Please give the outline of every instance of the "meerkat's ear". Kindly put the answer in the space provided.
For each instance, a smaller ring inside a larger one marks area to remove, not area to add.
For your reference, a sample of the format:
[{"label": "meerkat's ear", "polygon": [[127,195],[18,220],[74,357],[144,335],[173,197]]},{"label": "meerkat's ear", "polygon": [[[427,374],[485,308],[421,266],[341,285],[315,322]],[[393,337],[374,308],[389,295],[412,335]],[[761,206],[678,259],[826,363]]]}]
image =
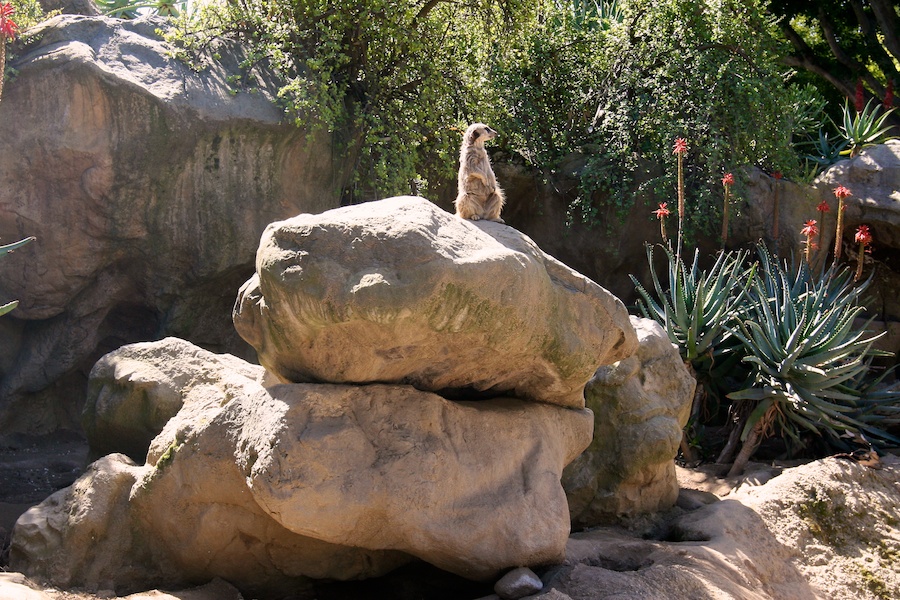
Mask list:
[{"label": "meerkat's ear", "polygon": [[479,137],[480,137],[482,132],[477,128],[470,131],[466,141],[468,144],[472,144],[476,142]]}]

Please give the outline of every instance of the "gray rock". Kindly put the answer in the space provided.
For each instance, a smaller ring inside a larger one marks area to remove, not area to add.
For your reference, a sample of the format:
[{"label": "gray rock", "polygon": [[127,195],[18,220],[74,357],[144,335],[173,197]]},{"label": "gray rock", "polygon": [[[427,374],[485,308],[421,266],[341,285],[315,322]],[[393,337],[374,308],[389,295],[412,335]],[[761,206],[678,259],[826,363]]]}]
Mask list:
[{"label": "gray rock", "polygon": [[176,334],[214,350],[249,357],[253,351],[239,339],[228,317],[236,291],[251,273],[260,234],[268,223],[305,211],[321,211],[338,205],[342,176],[332,165],[331,138],[323,132],[312,134],[285,122],[273,100],[275,79],[257,68],[250,72],[248,85],[258,92],[230,94],[229,75],[240,73],[241,49],[227,44],[215,49],[222,57],[198,72],[170,56],[171,47],[155,33],[166,22],[62,15],[34,28],[33,42],[23,48],[12,65],[19,75],[5,86],[0,119],[15,123],[0,140],[0,239],[7,242],[33,234],[38,240],[0,262],[0,300],[19,299],[19,307],[4,318],[0,359],[0,428],[41,433],[60,427],[77,429],[86,376],[97,357],[122,344]]},{"label": "gray rock", "polygon": [[594,438],[588,449],[565,469],[563,478],[574,526],[578,528],[614,522],[621,517],[655,512],[673,506],[679,494],[673,460],[679,447],[683,427],[687,421],[696,383],[662,328],[654,321],[637,317],[630,317],[639,341],[637,350],[633,356],[599,369],[586,388],[587,406],[594,412],[595,426]]},{"label": "gray rock", "polygon": [[270,225],[263,235],[257,255],[257,274],[242,287],[234,312],[235,327],[257,350],[261,363],[286,382],[318,381],[353,384],[376,382],[409,383],[420,389],[471,397],[472,391],[494,396],[503,394],[575,408],[584,407],[583,387],[598,367],[632,355],[637,341],[623,304],[606,290],[542,252],[528,237],[503,224],[461,220],[422,198],[400,197],[290,219]]},{"label": "gray rock", "polygon": [[530,569],[526,567],[519,567],[508,572],[495,584],[494,589],[498,596],[504,600],[517,600],[534,594],[542,590],[543,584],[540,578]]},{"label": "gray rock", "polygon": [[160,414],[178,408],[151,443],[143,466],[115,453],[96,461],[77,482],[24,514],[15,525],[10,561],[14,568],[62,587],[114,588],[118,593],[224,577],[242,590],[270,592],[309,585],[309,579],[352,579],[379,576],[417,557],[441,568],[472,579],[486,580],[515,565],[561,562],[569,531],[568,505],[560,481],[562,469],[590,443],[593,421],[590,412],[507,398],[458,403],[403,385],[280,384],[264,388],[259,367],[241,366],[233,356],[214,360],[185,342],[168,340],[123,349],[106,358],[96,372],[104,377],[98,410],[111,431],[119,418],[150,431],[163,419],[135,417],[153,411],[154,402],[161,399]]}]

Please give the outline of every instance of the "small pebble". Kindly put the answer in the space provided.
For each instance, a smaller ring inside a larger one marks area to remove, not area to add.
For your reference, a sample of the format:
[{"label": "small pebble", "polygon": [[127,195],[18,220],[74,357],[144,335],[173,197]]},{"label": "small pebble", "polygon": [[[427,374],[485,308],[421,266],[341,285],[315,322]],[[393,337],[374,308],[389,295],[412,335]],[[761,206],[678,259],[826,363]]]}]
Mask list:
[{"label": "small pebble", "polygon": [[494,589],[498,596],[504,600],[517,600],[536,593],[543,588],[543,584],[539,577],[530,569],[526,567],[519,567],[509,572],[505,575],[495,584]]}]

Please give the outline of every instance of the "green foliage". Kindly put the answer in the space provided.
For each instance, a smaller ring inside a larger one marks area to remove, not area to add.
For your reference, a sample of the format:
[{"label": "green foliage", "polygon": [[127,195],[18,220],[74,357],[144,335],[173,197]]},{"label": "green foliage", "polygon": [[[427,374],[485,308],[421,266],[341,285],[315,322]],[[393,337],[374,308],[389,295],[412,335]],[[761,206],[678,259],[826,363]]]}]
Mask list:
[{"label": "green foliage", "polygon": [[818,129],[818,137],[811,142],[812,150],[812,154],[808,154],[804,157],[808,162],[812,162],[815,166],[811,173],[813,177],[821,170],[835,163],[842,158],[841,154],[846,149],[850,142],[846,139],[840,140],[833,140],[823,128]]},{"label": "green foliage", "polygon": [[653,3],[621,0],[612,18],[595,27],[596,18],[574,18],[571,5],[559,3],[507,50],[496,54],[488,85],[494,89],[502,112],[497,119],[500,131],[516,131],[512,144],[535,166],[550,172],[559,158],[575,151],[587,154],[588,162],[581,175],[582,194],[572,202],[571,212],[589,221],[597,217],[597,197],[605,197],[621,217],[631,208],[635,195],[650,190],[660,199],[674,195],[675,178],[669,171],[638,185],[635,174],[647,164],[671,165],[674,138],[687,137],[692,151],[687,158],[688,216],[691,229],[712,232],[720,211],[721,190],[712,183],[739,164],[755,164],[788,174],[799,173],[799,163],[791,145],[792,136],[817,127],[823,103],[813,88],[794,89],[777,61],[785,46],[779,45],[777,28],[760,1],[741,2],[665,0]]},{"label": "green foliage", "polygon": [[[10,252],[21,247],[30,242],[36,239],[32,236],[27,238],[26,238],[10,244],[0,246],[0,257],[4,256]],[[19,301],[13,301],[0,306],[0,316],[5,315],[17,307]]]},{"label": "green foliage", "polygon": [[669,339],[678,346],[683,358],[691,363],[704,385],[736,402],[753,403],[748,417],[740,425],[743,439],[760,424],[764,433],[774,429],[796,447],[802,447],[801,433],[812,432],[842,446],[838,437],[845,433],[862,434],[876,440],[900,442],[884,430],[900,422],[900,385],[885,385],[887,373],[875,378],[871,361],[884,353],[871,349],[876,336],[854,327],[854,320],[864,312],[859,300],[867,285],[855,286],[849,269],[833,267],[815,278],[804,262],[790,268],[772,257],[763,245],[758,247],[759,262],[747,267],[745,252],[721,252],[709,272],[698,269],[697,254],[690,270],[668,248],[668,287],[663,286],[654,268],[652,250],[648,249],[654,291],[649,292],[632,276],[643,302],[639,304],[644,316],[656,320],[666,329]]},{"label": "green foliage", "polygon": [[861,112],[854,114],[849,107],[849,103],[845,101],[842,122],[838,128],[842,136],[850,146],[850,156],[856,156],[863,147],[883,142],[896,136],[887,135],[892,126],[885,123],[895,109],[886,110],[884,114],[879,116],[880,106],[869,101]]},{"label": "green foliage", "polygon": [[741,342],[746,354],[742,360],[753,368],[746,388],[728,394],[732,400],[751,400],[760,403],[745,427],[745,433],[773,406],[778,429],[800,446],[799,433],[806,430],[835,437],[846,431],[861,432],[884,439],[894,439],[880,429],[858,419],[864,401],[857,386],[870,367],[871,346],[876,337],[854,327],[854,321],[864,310],[858,299],[868,285],[854,286],[852,274],[848,269],[832,267],[819,278],[814,278],[804,262],[790,270],[759,246],[760,265],[759,276],[753,280],[746,312],[732,332]]},{"label": "green foliage", "polygon": [[98,7],[104,15],[127,19],[133,19],[143,14],[153,14],[166,17],[178,17],[185,9],[188,0],[174,2],[167,0],[148,1],[144,0],[95,0]]},{"label": "green foliage", "polygon": [[323,128],[333,133],[340,153],[353,164],[356,184],[346,200],[355,201],[420,190],[410,189],[452,178],[455,172],[462,125],[483,116],[471,110],[479,104],[485,57],[490,46],[514,35],[531,12],[530,3],[523,0],[495,0],[461,5],[447,0],[351,0],[250,0],[214,6],[185,17],[173,31],[171,39],[188,52],[209,47],[213,37],[228,36],[244,41],[250,54],[242,66],[248,71],[263,62],[283,78],[278,97],[290,119],[303,128]]},{"label": "green foliage", "polygon": [[631,278],[642,300],[639,306],[645,317],[652,318],[665,326],[669,339],[678,346],[684,359],[694,364],[695,369],[701,368],[701,361],[714,361],[731,349],[730,339],[732,335],[728,327],[736,318],[747,289],[748,274],[743,267],[748,253],[743,251],[731,252],[721,252],[709,272],[699,269],[699,252],[695,251],[693,262],[689,270],[670,248],[664,247],[668,262],[668,287],[664,288],[656,272],[653,259],[653,246],[646,245],[655,298],[632,275]]}]

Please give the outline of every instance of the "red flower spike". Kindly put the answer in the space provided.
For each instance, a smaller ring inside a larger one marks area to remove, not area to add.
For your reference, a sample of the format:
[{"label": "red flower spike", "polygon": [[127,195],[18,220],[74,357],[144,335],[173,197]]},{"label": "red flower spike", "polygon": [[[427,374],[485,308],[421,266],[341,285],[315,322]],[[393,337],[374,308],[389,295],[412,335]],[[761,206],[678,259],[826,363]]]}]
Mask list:
[{"label": "red flower spike", "polygon": [[728,186],[732,185],[736,182],[732,173],[726,173],[723,178],[722,181],[723,185]]},{"label": "red flower spike", "polygon": [[781,180],[783,178],[783,174],[779,171],[775,171],[774,173],[773,171],[772,177],[777,180]]},{"label": "red flower spike", "polygon": [[4,3],[0,3],[0,35],[11,39],[16,37],[18,27],[14,21],[10,18],[15,12],[15,8],[8,2]]},{"label": "red flower spike", "polygon": [[869,229],[868,225],[860,225],[857,230],[854,238],[855,242],[860,244],[867,245],[872,242],[872,236]]},{"label": "red flower spike", "polygon": [[673,154],[685,154],[688,148],[687,144],[687,140],[683,138],[676,138],[674,145]]},{"label": "red flower spike", "polygon": [[823,201],[819,203],[820,204],[816,206],[818,212],[822,213],[826,213],[830,211],[830,208],[827,202],[823,200]]},{"label": "red flower spike", "polygon": [[671,214],[667,207],[667,202],[659,203],[659,208],[652,213],[658,217],[656,218],[662,219],[669,216]]},{"label": "red flower spike", "polygon": [[818,233],[817,220],[810,220],[805,223],[805,227],[801,230],[801,234],[809,238],[815,237]]},{"label": "red flower spike", "polygon": [[837,186],[839,187],[834,188],[834,194],[838,199],[842,199],[851,196],[851,191],[847,188],[841,185]]}]

